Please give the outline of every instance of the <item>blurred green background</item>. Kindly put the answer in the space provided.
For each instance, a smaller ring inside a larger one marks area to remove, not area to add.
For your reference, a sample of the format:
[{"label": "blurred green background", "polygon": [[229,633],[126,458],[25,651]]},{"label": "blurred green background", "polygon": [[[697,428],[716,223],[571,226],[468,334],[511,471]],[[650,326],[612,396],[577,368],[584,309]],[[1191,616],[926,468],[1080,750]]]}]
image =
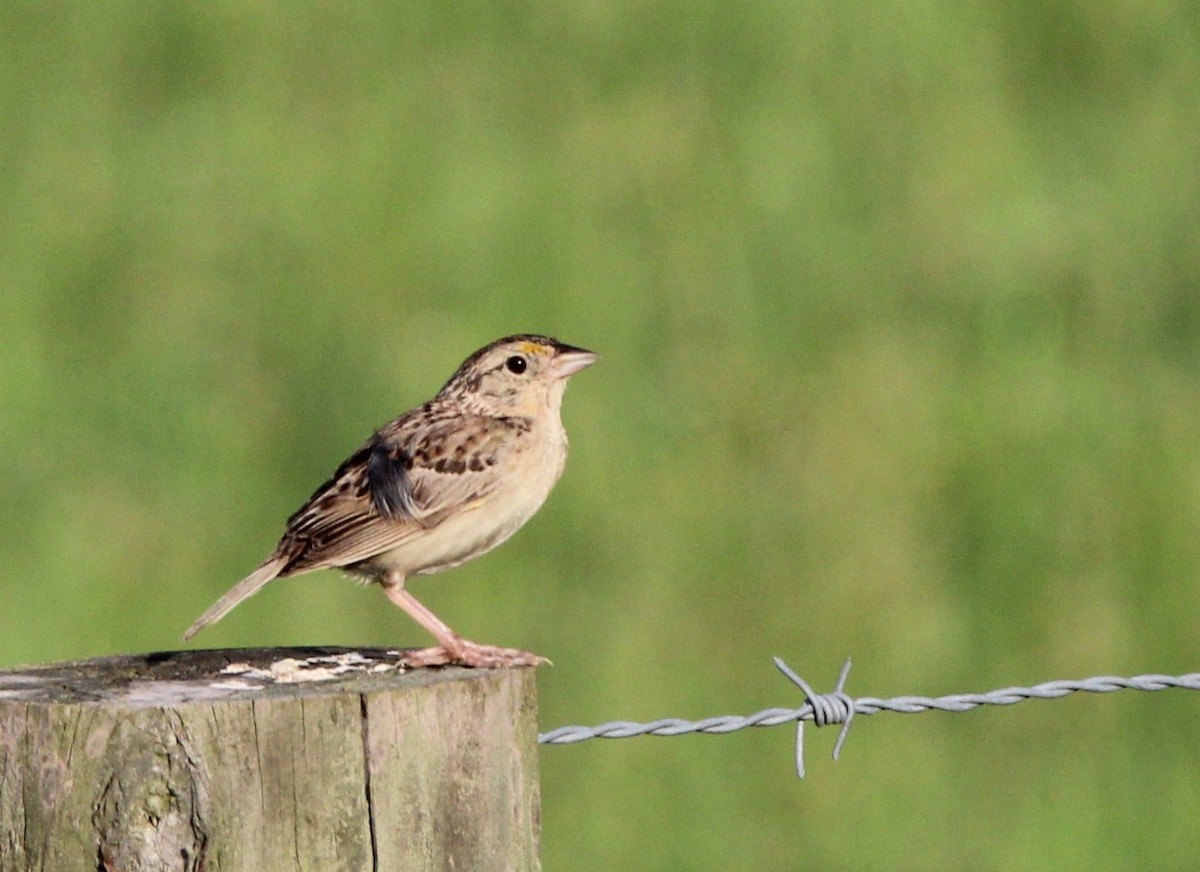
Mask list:
[{"label": "blurred green background", "polygon": [[[556,663],[540,672],[541,726],[740,713],[801,702],[769,662],[777,653],[822,690],[852,654],[854,695],[943,694],[1085,675],[1196,671],[1200,660],[1200,6],[1173,2],[645,3],[7,3],[0,7],[0,591],[0,665],[176,647],[185,626],[273,547],[285,518],[374,427],[430,396],[473,349],[511,331],[543,331],[603,353],[602,363],[573,380],[564,409],[574,454],[546,509],[503,549],[412,589],[469,637],[534,649]],[[1200,696],[1179,692],[1078,698],[963,714],[861,719],[838,765],[827,761],[833,731],[810,735],[808,781],[794,779],[790,727],[716,737],[648,738],[543,749],[543,853],[546,869],[1185,868],[1200,848]],[[196,641],[204,646],[296,644],[426,645],[422,632],[376,592],[323,573],[270,586]]]}]

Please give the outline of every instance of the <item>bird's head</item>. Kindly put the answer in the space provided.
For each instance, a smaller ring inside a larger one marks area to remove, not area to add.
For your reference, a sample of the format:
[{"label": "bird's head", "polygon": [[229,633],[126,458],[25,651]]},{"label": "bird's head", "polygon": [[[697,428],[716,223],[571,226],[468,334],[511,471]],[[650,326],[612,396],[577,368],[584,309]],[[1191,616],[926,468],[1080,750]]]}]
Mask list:
[{"label": "bird's head", "polygon": [[567,379],[598,360],[597,354],[542,335],[520,334],[497,340],[468,357],[439,393],[439,398],[455,397],[474,405],[487,414],[533,416],[547,405],[558,411]]}]

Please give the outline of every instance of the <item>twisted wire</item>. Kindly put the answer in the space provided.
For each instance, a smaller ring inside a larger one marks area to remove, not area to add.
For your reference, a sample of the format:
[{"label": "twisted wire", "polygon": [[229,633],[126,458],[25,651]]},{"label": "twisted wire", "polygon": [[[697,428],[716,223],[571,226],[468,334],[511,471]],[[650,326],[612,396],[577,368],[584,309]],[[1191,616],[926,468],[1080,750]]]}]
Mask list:
[{"label": "twisted wire", "polygon": [[851,698],[843,689],[852,663],[849,659],[844,664],[834,690],[827,694],[818,694],[780,658],[775,658],[776,667],[804,692],[805,704],[797,709],[774,708],[743,716],[732,715],[712,717],[697,721],[667,718],[645,723],[614,721],[594,726],[564,726],[538,735],[539,744],[572,744],[596,738],[616,739],[644,735],[675,736],[693,733],[724,734],[752,727],[768,727],[797,722],[796,765],[798,777],[804,777],[803,746],[803,727],[807,720],[819,726],[841,723],[842,727],[832,755],[837,760],[854,716],[886,712],[913,714],[934,710],[952,712],[963,712],[985,705],[1011,705],[1031,699],[1058,699],[1077,692],[1110,693],[1123,690],[1156,691],[1174,688],[1200,691],[1200,672],[1176,676],[1149,674],[1130,677],[1100,676],[1076,680],[1054,680],[1027,687],[1008,687],[984,693],[957,694],[938,697],[902,696],[885,699],[870,697]]}]

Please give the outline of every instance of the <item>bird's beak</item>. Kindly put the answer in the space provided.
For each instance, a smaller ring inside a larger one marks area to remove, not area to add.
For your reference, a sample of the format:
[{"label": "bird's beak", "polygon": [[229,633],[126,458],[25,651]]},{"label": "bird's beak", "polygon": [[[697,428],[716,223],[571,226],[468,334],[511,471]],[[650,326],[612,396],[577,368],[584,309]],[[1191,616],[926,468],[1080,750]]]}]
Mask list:
[{"label": "bird's beak", "polygon": [[550,367],[550,371],[555,378],[564,379],[575,374],[596,362],[599,358],[598,354],[583,349],[570,346],[563,346],[558,352]]}]

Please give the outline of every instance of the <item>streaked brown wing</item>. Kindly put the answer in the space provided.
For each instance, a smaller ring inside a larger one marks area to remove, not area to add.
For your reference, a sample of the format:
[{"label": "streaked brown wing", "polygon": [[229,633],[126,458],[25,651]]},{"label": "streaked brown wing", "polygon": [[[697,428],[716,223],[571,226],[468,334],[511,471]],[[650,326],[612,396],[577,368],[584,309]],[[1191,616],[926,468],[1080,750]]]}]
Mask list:
[{"label": "streaked brown wing", "polygon": [[289,575],[321,568],[345,566],[364,560],[397,546],[421,529],[414,521],[381,519],[370,498],[365,465],[369,456],[370,442],[341,465],[330,480],[323,484],[290,519],[276,551],[289,560],[281,575]]},{"label": "streaked brown wing", "polygon": [[367,464],[369,489],[377,509],[383,516],[414,520],[426,527],[433,517],[439,519],[446,513],[485,497],[492,491],[497,478],[496,469],[508,454],[524,449],[522,436],[529,430],[525,419],[457,415],[451,419],[437,421],[420,428],[386,428],[377,435]]},{"label": "streaked brown wing", "polygon": [[506,423],[506,419],[455,417],[415,429],[409,415],[380,431],[336,471],[291,518],[276,552],[289,560],[282,575],[353,564],[385,552],[440,522],[446,515],[468,504],[476,504],[492,492],[496,479],[493,468],[506,450],[513,450],[512,427],[523,431],[523,424]]}]

